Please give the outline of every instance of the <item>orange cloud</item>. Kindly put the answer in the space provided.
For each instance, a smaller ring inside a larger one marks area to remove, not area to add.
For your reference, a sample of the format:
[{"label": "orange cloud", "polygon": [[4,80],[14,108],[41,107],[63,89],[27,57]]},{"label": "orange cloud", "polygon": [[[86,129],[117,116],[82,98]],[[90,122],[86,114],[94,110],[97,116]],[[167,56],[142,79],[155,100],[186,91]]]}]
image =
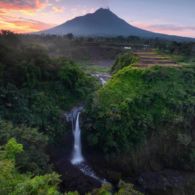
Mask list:
[{"label": "orange cloud", "polygon": [[35,13],[39,10],[46,7],[48,4],[48,0],[10,0],[2,1],[0,0],[0,29],[10,30],[17,33],[24,33],[38,31],[52,27],[54,25],[48,24],[34,20],[27,19],[25,18],[19,17],[19,15],[31,15]]},{"label": "orange cloud", "polygon": [[0,15],[7,13],[4,11],[6,10],[1,10],[0,8]]},{"label": "orange cloud", "polygon": [[9,30],[18,33],[27,33],[39,31],[50,28],[54,26],[53,24],[49,24],[41,22],[34,20],[25,19],[25,18],[8,19],[5,17],[0,17],[0,29]]},{"label": "orange cloud", "polygon": [[34,10],[43,8],[48,2],[46,1],[48,0],[7,0],[5,1],[0,1],[0,9],[9,10]]}]

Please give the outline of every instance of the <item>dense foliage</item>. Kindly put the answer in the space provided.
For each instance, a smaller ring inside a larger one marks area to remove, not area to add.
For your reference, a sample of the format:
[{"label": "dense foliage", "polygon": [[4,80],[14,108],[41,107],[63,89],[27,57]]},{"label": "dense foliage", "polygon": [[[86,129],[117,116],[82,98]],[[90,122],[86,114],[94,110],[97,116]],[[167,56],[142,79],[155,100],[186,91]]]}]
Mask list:
[{"label": "dense foliage", "polygon": [[172,42],[158,41],[160,42],[156,42],[156,48],[158,48],[160,50],[169,54],[173,54],[180,55],[188,57],[188,58],[194,54],[194,46],[195,44],[192,42]]},{"label": "dense foliage", "polygon": [[[5,173],[0,180],[0,194],[52,194],[50,195],[59,194],[56,189],[59,182],[59,176],[55,174],[51,173],[52,167],[47,150],[49,144],[59,144],[65,133],[69,129],[64,121],[63,113],[79,103],[84,102],[96,87],[96,82],[91,76],[86,74],[81,70],[80,66],[67,59],[61,58],[51,58],[45,49],[30,42],[24,42],[19,36],[7,31],[0,32],[0,145],[4,145],[12,138],[23,145],[24,150],[14,157],[14,163],[4,158],[0,165],[1,172]],[[43,176],[35,176],[41,174],[47,174]],[[13,144],[17,145],[15,140]]]},{"label": "dense foliage", "polygon": [[195,140],[194,124],[195,120],[195,92],[194,88],[195,80],[195,71],[194,67],[176,68],[155,67],[147,69],[142,69],[127,67],[118,72],[103,88],[98,91],[91,105],[89,106],[87,114],[89,118],[86,126],[88,138],[88,143],[94,146],[99,150],[103,151],[107,154],[121,152],[128,152],[130,155],[140,147],[143,163],[150,158],[156,158],[162,164],[166,166],[191,170],[195,170],[195,160],[194,156],[195,150],[194,146]]},{"label": "dense foliage", "polygon": [[139,61],[139,57],[129,51],[130,52],[126,52],[119,55],[116,60],[113,66],[112,65],[111,73],[115,73],[119,70],[127,66],[131,66],[138,62]]},{"label": "dense foliage", "polygon": [[[108,184],[106,184],[102,185],[102,187],[98,189],[93,190],[92,192],[86,193],[86,195],[143,195],[143,194],[135,189],[133,184],[129,183],[125,183],[124,181],[120,181],[118,185],[118,189],[117,191],[115,190],[117,192],[113,192],[113,190],[112,185]],[[69,193],[65,193],[65,195],[79,195],[79,193],[77,192],[67,192]]]},{"label": "dense foliage", "polygon": [[[43,194],[58,195],[59,175],[52,172],[47,149],[48,144],[59,144],[67,128],[62,114],[77,104],[86,100],[96,88],[96,83],[92,77],[83,72],[80,66],[70,60],[64,58],[64,56],[80,61],[111,59],[122,50],[121,43],[124,45],[129,44],[138,49],[146,44],[156,45],[161,52],[176,54],[184,53],[188,58],[193,52],[193,43],[162,42],[158,40],[144,40],[137,37],[97,38],[76,38],[70,34],[64,37],[52,36],[17,35],[4,30],[0,34],[0,156],[0,194],[20,195]],[[138,61],[138,57],[129,52],[120,55],[111,70],[115,74],[109,83],[98,91],[88,107],[87,112],[88,119],[85,133],[88,143],[98,150],[109,154],[126,154],[131,157],[134,162],[140,162],[141,168],[148,159],[157,160],[166,167],[195,170],[195,134],[193,128],[195,124],[195,100],[194,96],[195,72],[193,67],[177,68],[155,68],[139,70],[130,66]],[[141,194],[134,189],[133,185],[121,182],[117,189],[116,195]],[[92,195],[113,194],[113,189],[108,186],[104,186],[87,194]],[[127,168],[133,167],[133,163],[126,162]],[[69,192],[68,195],[79,194],[76,192]]]},{"label": "dense foliage", "polygon": [[16,124],[26,124],[27,126],[36,127],[40,130],[48,135],[50,141],[54,142],[57,139],[64,133],[64,125],[60,120],[60,116],[64,110],[70,109],[72,106],[86,98],[86,94],[88,94],[94,89],[95,85],[92,78],[84,73],[79,67],[79,66],[71,61],[63,59],[52,59],[47,55],[46,51],[38,46],[24,44],[20,41],[20,37],[9,32],[3,32],[0,37],[0,94],[1,92],[0,101],[0,117],[3,119],[9,120]]},{"label": "dense foliage", "polygon": [[[58,195],[63,194],[58,191],[58,187],[60,180],[59,174],[53,173],[42,175],[36,176],[29,173],[27,174],[22,174],[18,171],[18,167],[15,162],[18,155],[22,154],[25,151],[22,144],[19,144],[14,138],[10,138],[6,144],[0,147],[0,173],[1,171],[0,178],[0,194],[5,195],[22,195],[20,194],[29,195]],[[114,195],[142,195],[142,193],[136,191],[131,183],[126,183],[122,181],[119,184],[119,190]],[[111,184],[102,186],[100,189],[96,189],[91,192],[87,193],[87,195],[103,195],[101,194],[111,195],[113,190]],[[64,195],[79,195],[79,192],[69,192]]]},{"label": "dense foliage", "polygon": [[47,154],[45,153],[48,139],[49,138],[38,131],[38,130],[34,128],[30,128],[23,125],[18,126],[14,127],[12,123],[3,121],[1,119],[0,124],[0,144],[2,145],[7,143],[10,138],[14,137],[19,143],[23,143],[24,151],[18,155],[17,154],[16,160],[16,164],[19,168],[20,171],[25,172],[27,171],[36,174],[40,174],[48,172],[51,168],[48,162],[49,162],[49,158]]},{"label": "dense foliage", "polygon": [[61,194],[57,191],[57,187],[60,181],[59,176],[55,173],[53,173],[41,176],[33,176],[30,174],[23,174],[19,173],[15,164],[15,159],[17,155],[23,152],[23,146],[22,144],[18,144],[14,138],[10,138],[5,146],[1,147],[0,152],[0,173],[1,171],[0,178],[0,194],[5,195],[19,195],[23,194],[30,195],[40,194],[47,195],[57,195]]}]

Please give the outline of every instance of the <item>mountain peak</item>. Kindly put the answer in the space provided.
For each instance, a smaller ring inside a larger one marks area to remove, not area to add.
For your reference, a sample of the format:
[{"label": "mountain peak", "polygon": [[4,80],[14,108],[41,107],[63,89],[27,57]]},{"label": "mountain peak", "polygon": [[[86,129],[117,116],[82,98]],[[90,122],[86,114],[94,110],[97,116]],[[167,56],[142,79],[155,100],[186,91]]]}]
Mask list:
[{"label": "mountain peak", "polygon": [[100,8],[95,11],[96,12],[111,12],[109,8]]},{"label": "mountain peak", "polygon": [[97,9],[94,13],[95,14],[113,14],[113,12],[108,8],[101,8]]}]

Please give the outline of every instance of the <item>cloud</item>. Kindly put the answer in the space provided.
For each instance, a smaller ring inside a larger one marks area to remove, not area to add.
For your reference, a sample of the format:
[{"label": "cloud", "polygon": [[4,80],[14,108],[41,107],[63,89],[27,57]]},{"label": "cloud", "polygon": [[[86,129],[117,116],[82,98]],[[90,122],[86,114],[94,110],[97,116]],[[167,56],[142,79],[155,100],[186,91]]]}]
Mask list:
[{"label": "cloud", "polygon": [[195,30],[195,26],[179,26],[171,24],[157,24],[153,25],[149,25],[148,27],[153,29],[160,30],[168,30],[177,31],[175,32],[179,31],[194,30]]},{"label": "cloud", "polygon": [[46,1],[48,0],[7,0],[5,1],[0,1],[0,9],[9,10],[35,10],[43,8],[48,2]]},{"label": "cloud", "polygon": [[7,13],[4,11],[6,10],[1,10],[0,8],[0,15],[3,14]]},{"label": "cloud", "polygon": [[[44,8],[48,5],[48,0],[0,0],[0,29],[10,30],[14,32],[20,33],[24,33],[37,31],[49,28],[54,25],[49,24],[45,23],[35,20],[27,19],[25,16],[29,15],[33,15],[38,11]],[[23,16],[25,17],[21,17],[21,16]]]},{"label": "cloud", "polygon": [[162,33],[172,35],[184,36],[195,37],[195,26],[187,26],[171,24],[158,24],[142,23],[134,21],[129,22],[133,25],[138,27],[144,29],[155,32],[160,33]]},{"label": "cloud", "polygon": [[54,26],[54,24],[43,23],[43,22],[38,21],[25,18],[20,17],[16,18],[10,18],[6,16],[0,16],[0,25],[1,29],[15,31],[13,32],[20,33],[27,33],[32,32],[39,31],[50,28]]}]

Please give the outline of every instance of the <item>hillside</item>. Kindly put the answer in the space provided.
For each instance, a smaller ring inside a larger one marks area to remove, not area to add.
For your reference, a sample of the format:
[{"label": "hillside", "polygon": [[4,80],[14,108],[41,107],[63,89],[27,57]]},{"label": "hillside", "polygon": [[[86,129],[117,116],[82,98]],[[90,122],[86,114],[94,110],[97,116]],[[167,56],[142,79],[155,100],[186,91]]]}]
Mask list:
[{"label": "hillside", "polygon": [[[195,135],[194,137],[194,126],[195,106],[194,95],[195,71],[194,67],[166,67],[136,68],[128,66],[118,71],[106,85],[97,92],[87,109],[84,129],[85,133],[84,137],[89,146],[95,151],[99,151],[102,157],[104,152],[104,157],[100,161],[93,156],[92,161],[96,166],[96,170],[100,170],[103,175],[111,181],[115,181],[121,177],[129,179],[129,175],[133,177],[135,182],[138,182],[146,191],[150,190],[151,194],[155,194],[161,190],[166,194],[172,194],[167,191],[170,189],[177,192],[178,188],[184,194],[193,194],[194,190],[194,179],[191,180],[189,175],[184,177],[190,170],[194,178],[195,163],[194,148]],[[178,172],[166,172],[167,169],[178,170]],[[183,192],[188,189],[187,193]]]}]

